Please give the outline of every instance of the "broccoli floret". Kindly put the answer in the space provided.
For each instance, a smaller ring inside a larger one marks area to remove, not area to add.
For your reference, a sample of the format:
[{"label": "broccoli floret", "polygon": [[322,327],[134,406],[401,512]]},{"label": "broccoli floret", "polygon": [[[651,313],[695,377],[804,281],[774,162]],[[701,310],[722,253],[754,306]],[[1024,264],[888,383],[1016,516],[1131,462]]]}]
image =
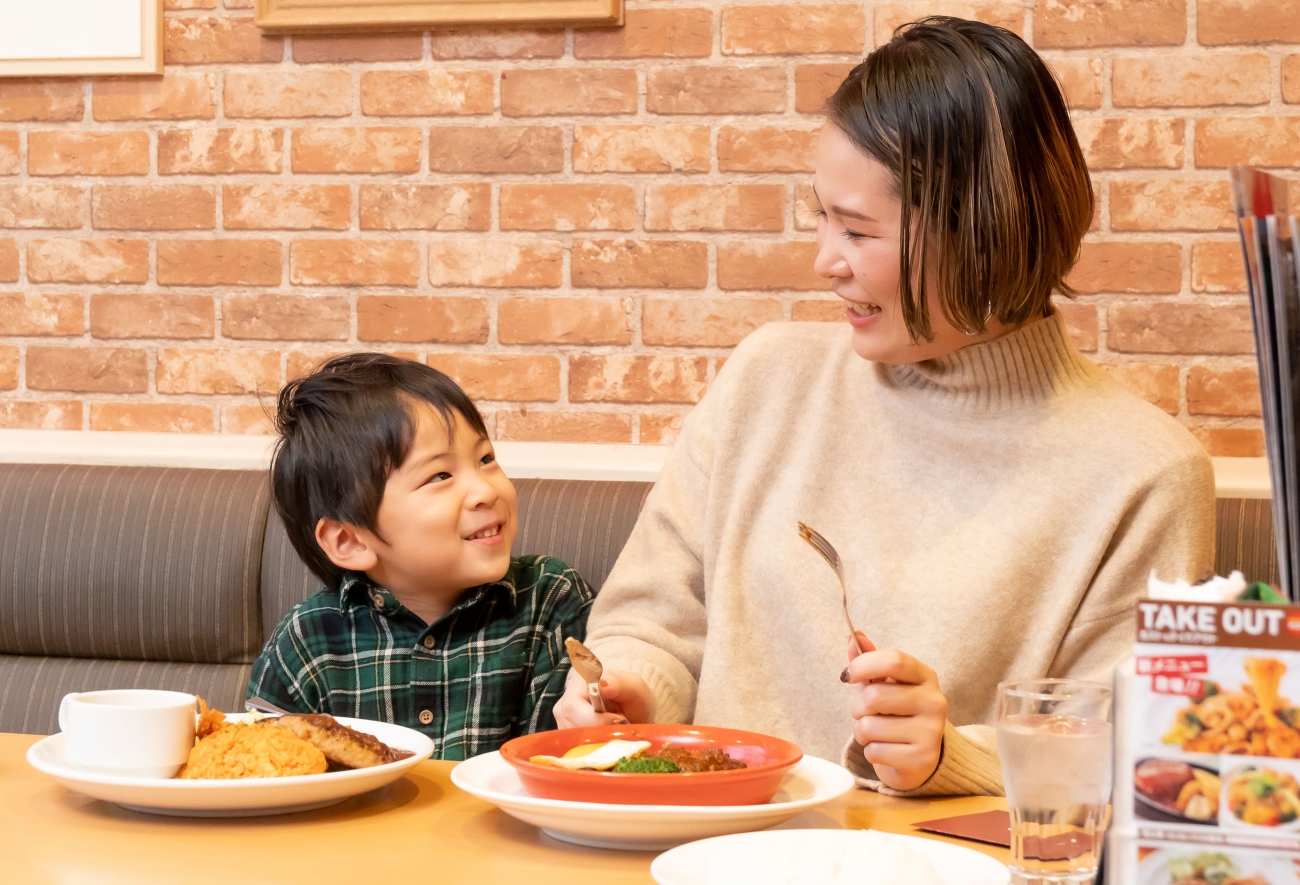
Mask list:
[{"label": "broccoli floret", "polygon": [[614,767],[612,771],[622,773],[678,773],[681,769],[669,759],[651,755],[642,755],[621,759]]}]

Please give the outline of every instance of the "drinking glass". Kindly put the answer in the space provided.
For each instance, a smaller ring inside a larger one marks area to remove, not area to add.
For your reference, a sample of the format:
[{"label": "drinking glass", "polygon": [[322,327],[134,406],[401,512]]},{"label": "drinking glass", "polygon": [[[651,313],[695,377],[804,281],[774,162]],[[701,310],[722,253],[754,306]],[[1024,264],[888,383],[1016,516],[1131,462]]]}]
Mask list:
[{"label": "drinking glass", "polygon": [[1107,823],[1113,776],[1112,689],[1105,684],[1063,679],[1040,679],[1001,683],[997,695],[997,744],[1011,820],[1012,881],[1021,885],[1085,885],[1095,880]]}]

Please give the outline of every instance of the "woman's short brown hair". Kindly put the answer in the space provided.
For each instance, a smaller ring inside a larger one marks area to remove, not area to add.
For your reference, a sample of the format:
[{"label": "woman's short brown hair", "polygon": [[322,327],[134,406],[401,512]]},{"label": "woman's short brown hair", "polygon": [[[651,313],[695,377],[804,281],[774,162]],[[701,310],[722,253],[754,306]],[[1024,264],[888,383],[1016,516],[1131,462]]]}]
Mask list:
[{"label": "woman's short brown hair", "polygon": [[982,332],[990,316],[1012,326],[1049,313],[1052,290],[1074,294],[1063,278],[1077,259],[1080,241],[1092,221],[1094,199],[1086,165],[1056,80],[1036,53],[1016,35],[1000,27],[939,15],[905,25],[852,71],[828,102],[828,116],[862,151],[892,171],[902,204],[900,309],[913,340],[933,338],[927,300],[927,256],[944,314],[955,327],[973,333]]}]

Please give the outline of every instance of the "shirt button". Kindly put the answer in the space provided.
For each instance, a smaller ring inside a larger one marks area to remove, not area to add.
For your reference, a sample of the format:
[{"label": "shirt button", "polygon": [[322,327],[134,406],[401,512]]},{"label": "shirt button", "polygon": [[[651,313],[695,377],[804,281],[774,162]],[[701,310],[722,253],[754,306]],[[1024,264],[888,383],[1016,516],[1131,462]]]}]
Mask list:
[{"label": "shirt button", "polygon": [[421,724],[428,725],[433,721],[433,716],[432,712],[426,709],[421,711],[418,718]]},{"label": "shirt button", "polygon": [[423,646],[427,649],[434,649],[436,642],[435,638],[431,635],[426,635],[422,641]]}]

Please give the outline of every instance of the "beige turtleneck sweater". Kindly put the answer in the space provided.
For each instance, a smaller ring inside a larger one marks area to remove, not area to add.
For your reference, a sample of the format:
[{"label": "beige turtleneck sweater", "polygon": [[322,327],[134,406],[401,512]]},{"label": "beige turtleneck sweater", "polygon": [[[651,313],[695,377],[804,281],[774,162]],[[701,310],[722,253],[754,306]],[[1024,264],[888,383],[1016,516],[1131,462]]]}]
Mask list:
[{"label": "beige turtleneck sweater", "polygon": [[1123,390],[1077,352],[1055,314],[993,341],[914,365],[871,364],[853,353],[846,326],[812,323],[770,324],[746,338],[685,424],[631,536],[591,611],[587,641],[607,667],[642,674],[658,697],[658,720],[729,726],[794,740],[810,755],[844,761],[867,787],[881,788],[851,736],[850,688],[837,678],[846,664],[847,635],[836,576],[797,535],[796,522],[803,519],[834,544],[845,563],[853,621],[880,648],[898,647],[934,667],[950,706],[939,770],[912,795],[1002,793],[993,730],[996,684],[1005,679],[1050,676],[1106,680],[1133,640],[1132,611],[1152,569],[1165,579],[1195,578],[1213,563],[1214,484],[1210,459],[1189,432],[1164,413]]}]

